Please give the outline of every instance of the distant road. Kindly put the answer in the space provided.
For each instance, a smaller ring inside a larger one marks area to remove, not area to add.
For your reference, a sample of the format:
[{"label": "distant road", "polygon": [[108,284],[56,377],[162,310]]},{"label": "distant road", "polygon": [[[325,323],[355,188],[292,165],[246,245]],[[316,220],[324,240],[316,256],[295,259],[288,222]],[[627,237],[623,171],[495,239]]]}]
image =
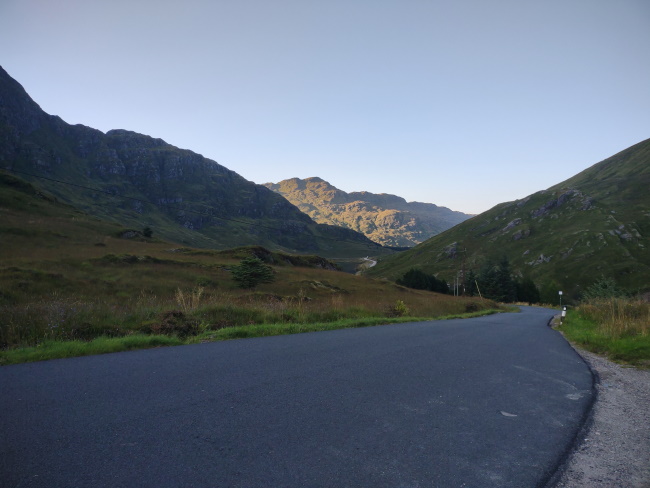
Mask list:
[{"label": "distant road", "polygon": [[524,307],[523,313],[495,315],[473,319],[426,322],[194,345],[0,367],[0,484],[4,487],[157,487],[539,487],[549,479],[575,435],[592,400],[592,376],[584,363],[559,334],[546,326],[554,311]]}]

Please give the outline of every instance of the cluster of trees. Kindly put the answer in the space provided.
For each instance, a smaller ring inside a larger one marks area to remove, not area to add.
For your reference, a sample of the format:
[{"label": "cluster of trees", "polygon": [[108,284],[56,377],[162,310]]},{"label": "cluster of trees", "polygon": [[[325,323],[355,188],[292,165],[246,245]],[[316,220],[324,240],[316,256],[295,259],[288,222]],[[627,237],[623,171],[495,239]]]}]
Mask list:
[{"label": "cluster of trees", "polygon": [[[530,277],[517,280],[512,277],[509,260],[505,257],[498,263],[488,262],[476,273],[471,269],[466,275],[460,289],[460,294],[468,296],[481,296],[498,301],[507,303],[516,302],[540,303],[540,291]],[[451,293],[447,282],[418,269],[411,269],[395,282],[410,288],[434,291],[441,293]]]},{"label": "cluster of trees", "polygon": [[442,293],[451,293],[448,285],[444,280],[440,280],[435,277],[436,276],[430,275],[419,269],[412,268],[396,281],[397,284],[415,289],[427,290]]},{"label": "cluster of trees", "polygon": [[498,263],[488,262],[481,268],[477,274],[472,270],[467,273],[464,285],[464,294],[471,296],[479,295],[479,290],[481,296],[498,301],[508,303],[515,302],[540,303],[540,291],[532,280],[525,276],[521,281],[513,278],[511,273],[509,260],[505,257]]}]

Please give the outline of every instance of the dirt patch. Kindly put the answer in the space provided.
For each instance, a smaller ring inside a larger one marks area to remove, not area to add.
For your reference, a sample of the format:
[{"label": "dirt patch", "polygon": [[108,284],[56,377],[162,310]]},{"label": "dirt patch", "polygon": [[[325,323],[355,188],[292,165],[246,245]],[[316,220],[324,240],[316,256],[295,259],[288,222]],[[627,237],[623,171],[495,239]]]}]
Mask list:
[{"label": "dirt patch", "polygon": [[579,439],[574,451],[569,458],[555,488],[650,488],[650,372],[620,365],[589,352],[576,347],[576,349],[597,375],[597,399],[593,409],[591,421]]}]

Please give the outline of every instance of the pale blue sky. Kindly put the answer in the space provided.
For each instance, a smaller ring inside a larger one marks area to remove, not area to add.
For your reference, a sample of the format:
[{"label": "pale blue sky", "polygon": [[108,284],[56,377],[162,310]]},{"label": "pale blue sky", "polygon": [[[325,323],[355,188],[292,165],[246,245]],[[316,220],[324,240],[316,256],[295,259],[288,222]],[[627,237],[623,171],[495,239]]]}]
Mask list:
[{"label": "pale blue sky", "polygon": [[0,0],[0,63],[48,113],[104,131],[123,128],[158,137],[176,146],[193,150],[258,183],[318,175],[343,190],[398,194],[410,201],[429,202],[470,213],[480,213],[501,202],[517,199],[555,184],[633,144],[650,137],[650,0],[460,0],[456,1],[394,0]]}]

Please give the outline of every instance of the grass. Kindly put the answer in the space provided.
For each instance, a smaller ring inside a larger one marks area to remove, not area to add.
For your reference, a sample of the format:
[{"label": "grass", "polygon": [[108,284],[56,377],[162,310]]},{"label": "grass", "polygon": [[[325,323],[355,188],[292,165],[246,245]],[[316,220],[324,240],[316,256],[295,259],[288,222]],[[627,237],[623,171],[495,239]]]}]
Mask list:
[{"label": "grass", "polygon": [[[650,271],[650,254],[647,250],[650,240],[650,220],[647,215],[650,202],[650,194],[647,190],[650,183],[650,139],[586,170],[573,178],[546,191],[538,192],[516,202],[503,203],[444,232],[407,251],[380,258],[377,265],[367,271],[367,275],[397,279],[413,267],[451,282],[460,269],[478,271],[487,260],[497,262],[505,255],[510,260],[512,273],[532,278],[540,290],[542,301],[557,303],[558,291],[563,289],[565,301],[577,302],[586,288],[604,275],[612,278],[625,290],[634,293],[648,290]],[[457,254],[446,252],[451,248],[457,248]],[[569,188],[580,190],[581,194],[573,193]],[[543,254],[548,261],[537,261]],[[549,211],[537,213],[545,208]]]},{"label": "grass", "polygon": [[616,298],[583,304],[573,311],[569,311],[563,325],[559,328],[569,340],[591,351],[605,356],[617,362],[643,367],[650,367],[650,304],[639,300],[623,299]]},{"label": "grass", "polygon": [[0,351],[0,364],[4,365],[45,360],[67,358],[116,352],[165,346],[181,345],[185,342],[175,337],[170,337],[162,335],[146,335],[140,334],[122,338],[99,337],[87,342],[77,340],[71,341],[62,341],[46,340],[33,347],[18,348]]},{"label": "grass", "polygon": [[245,257],[262,249],[251,247],[226,250],[194,249],[157,239],[123,238],[124,228],[88,216],[69,207],[53,205],[45,199],[26,200],[20,208],[0,195],[1,230],[3,237],[0,241],[0,364],[58,358],[201,341],[366,326],[436,317],[455,316],[501,308],[491,301],[445,295],[404,288],[384,279],[374,279],[322,268],[328,264],[317,256],[296,256],[269,252],[262,257],[274,270],[276,282],[261,285],[253,290],[239,290],[229,271]]},{"label": "grass", "polygon": [[[9,253],[0,253],[0,364],[68,357],[174,344],[185,344],[203,340],[220,340],[238,337],[250,337],[373,325],[435,317],[460,316],[469,312],[484,312],[500,308],[492,301],[451,296],[404,288],[393,283],[331,270],[287,265],[273,265],[277,281],[249,290],[238,289],[228,270],[241,259],[227,252],[179,253],[169,243],[132,241],[104,237],[102,246],[96,246],[99,236],[90,236],[91,244],[84,246],[79,237],[71,246],[69,240],[28,256],[26,250],[35,244],[26,241]],[[160,342],[162,336],[172,342]]]},{"label": "grass", "polygon": [[[430,320],[429,318],[415,317],[372,317],[370,318],[344,319],[332,322],[261,324],[227,327],[216,330],[206,330],[195,336],[183,338],[176,336],[136,334],[123,337],[109,337],[101,336],[89,341],[71,340],[45,340],[32,347],[22,347],[0,351],[0,366],[28,362],[84,356],[158,347],[258,337],[263,337],[310,332],[334,330]],[[482,311],[438,317],[439,320],[458,318],[468,318],[502,312],[503,310],[487,309]]]}]

